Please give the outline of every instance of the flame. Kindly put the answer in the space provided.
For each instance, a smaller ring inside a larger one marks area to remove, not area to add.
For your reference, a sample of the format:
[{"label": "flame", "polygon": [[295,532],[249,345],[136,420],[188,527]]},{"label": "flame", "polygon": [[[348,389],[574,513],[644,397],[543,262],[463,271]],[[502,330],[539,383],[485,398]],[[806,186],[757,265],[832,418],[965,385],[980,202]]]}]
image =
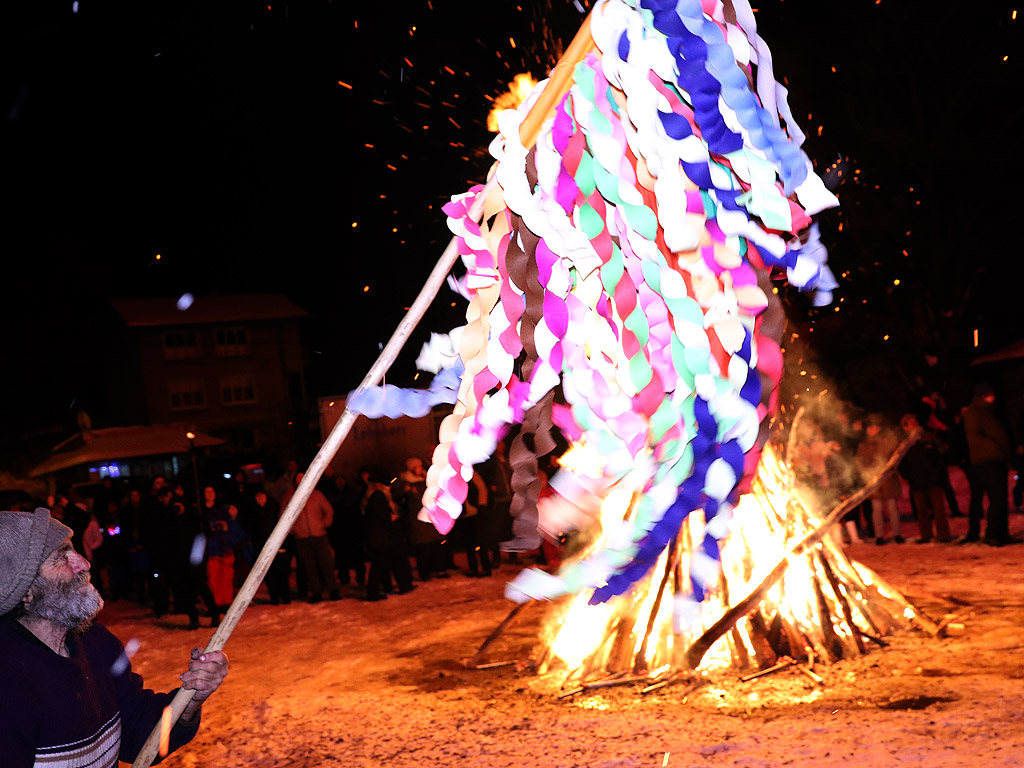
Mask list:
[{"label": "flame", "polygon": [[[902,604],[884,616],[866,606],[866,597],[892,600],[895,593],[867,568],[847,559],[838,542],[828,535],[809,547],[797,547],[824,522],[811,499],[802,496],[790,467],[769,444],[765,449],[750,491],[742,497],[733,511],[730,534],[721,549],[722,571],[717,584],[710,585],[710,597],[701,605],[699,620],[681,630],[673,627],[673,594],[689,591],[689,560],[695,543],[705,536],[703,515],[699,510],[691,514],[681,530],[674,564],[668,561],[674,555],[666,548],[652,571],[627,594],[603,604],[589,605],[589,591],[572,598],[549,627],[545,647],[550,651],[541,671],[553,664],[565,665],[569,677],[585,677],[592,672],[622,670],[626,664],[636,673],[679,663],[678,652],[684,651],[734,604],[758,587],[781,560],[788,562],[784,575],[765,593],[758,614],[779,621],[792,655],[829,659],[838,643],[847,652],[856,652],[860,639],[848,618],[858,627],[895,626],[899,620],[912,618]],[[737,622],[734,630],[721,637],[704,656],[698,671],[705,672],[737,664],[754,666],[765,650],[758,646],[755,619],[748,615]],[[596,552],[631,513],[636,494],[611,491],[602,502],[599,529],[580,557]],[[577,468],[591,464],[592,458],[577,447],[565,462]]]},{"label": "flame", "polygon": [[487,125],[488,131],[495,133],[499,132],[498,122],[499,115],[506,109],[515,109],[524,101],[537,82],[529,73],[520,73],[515,76],[513,82],[509,84],[509,91],[497,97],[488,116]]}]

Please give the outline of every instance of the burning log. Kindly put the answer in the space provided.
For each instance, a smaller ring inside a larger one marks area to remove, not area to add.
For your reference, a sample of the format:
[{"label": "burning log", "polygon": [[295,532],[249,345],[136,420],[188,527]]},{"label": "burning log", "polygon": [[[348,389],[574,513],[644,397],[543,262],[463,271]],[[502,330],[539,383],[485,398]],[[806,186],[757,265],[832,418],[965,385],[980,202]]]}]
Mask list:
[{"label": "burning log", "polygon": [[792,666],[817,685],[823,686],[825,682],[823,678],[801,663],[796,662]]},{"label": "burning log", "polygon": [[779,656],[769,639],[769,629],[760,611],[754,611],[748,617],[750,625],[750,640],[753,647],[758,668],[763,669],[776,663]]},{"label": "burning log", "polygon": [[852,636],[857,647],[859,653],[864,654],[866,650],[855,623],[850,605],[845,593],[828,560],[823,554],[819,554],[819,560],[831,587],[842,609],[843,616],[845,621],[854,631]]},{"label": "burning log", "polygon": [[480,664],[470,667],[475,670],[486,670],[512,666],[514,666],[518,663],[514,660],[507,660],[509,661],[492,662],[490,663]]},{"label": "burning log", "polygon": [[499,625],[483,642],[474,655],[464,660],[463,663],[467,668],[482,669],[487,667],[479,665],[479,661],[485,652],[496,639],[501,636],[514,621],[523,608],[529,604],[523,603],[515,606],[506,617]]},{"label": "burning log", "polygon": [[[826,598],[823,591],[820,578],[815,574],[813,583],[822,632],[824,647],[829,658],[838,659],[843,657],[843,644],[836,632],[832,623],[832,619]],[[809,658],[814,656],[811,646],[807,646]]]},{"label": "burning log", "polygon": [[748,682],[775,673],[793,666],[796,662],[790,658],[786,658],[772,666],[749,675],[740,678],[740,682]]},{"label": "burning log", "polygon": [[667,679],[654,683],[640,690],[640,693],[645,695],[648,694],[653,693],[675,683],[679,678],[674,675]]},{"label": "burning log", "polygon": [[[952,613],[954,614],[948,614],[937,624],[937,635],[945,636],[947,627],[952,627],[956,624],[956,620],[960,618],[960,614]],[[964,625],[957,625],[962,629]]]},{"label": "burning log", "polygon": [[880,647],[888,647],[889,644],[881,638],[867,633],[857,627],[857,632],[860,636],[873,642]]},{"label": "burning log", "polygon": [[642,659],[646,658],[647,648],[663,596],[678,559],[677,540],[674,538],[670,546],[671,557],[659,585],[654,604],[649,617],[637,657],[637,661],[633,672],[639,672],[638,667]]},{"label": "burning log", "polygon": [[[627,675],[623,673],[619,673],[597,680],[584,683],[568,691],[564,692],[558,696],[560,701],[589,691],[611,687],[616,687],[655,680],[665,672],[665,667],[648,674],[636,675]],[[657,690],[670,684],[674,677],[656,682],[641,689],[641,694]]]}]

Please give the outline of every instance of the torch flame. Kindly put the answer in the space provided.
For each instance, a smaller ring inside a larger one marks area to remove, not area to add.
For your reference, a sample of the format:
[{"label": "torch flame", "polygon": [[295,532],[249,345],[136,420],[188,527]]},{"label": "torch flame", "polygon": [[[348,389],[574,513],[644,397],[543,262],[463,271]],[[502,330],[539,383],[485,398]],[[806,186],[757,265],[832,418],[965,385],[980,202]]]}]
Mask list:
[{"label": "torch flame", "polygon": [[509,84],[509,91],[497,97],[488,116],[487,127],[489,131],[495,133],[499,132],[498,123],[499,114],[507,109],[515,109],[525,100],[537,82],[529,73],[520,73],[515,76],[513,82]]}]

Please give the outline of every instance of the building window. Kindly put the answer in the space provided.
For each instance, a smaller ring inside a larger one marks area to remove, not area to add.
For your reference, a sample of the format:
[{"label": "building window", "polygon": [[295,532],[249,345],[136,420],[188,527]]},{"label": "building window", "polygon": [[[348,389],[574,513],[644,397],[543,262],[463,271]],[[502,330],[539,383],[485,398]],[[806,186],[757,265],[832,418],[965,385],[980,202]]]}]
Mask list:
[{"label": "building window", "polygon": [[202,379],[182,379],[168,382],[168,386],[170,401],[170,409],[175,411],[180,410],[186,410],[206,407],[205,386]]},{"label": "building window", "polygon": [[216,341],[216,354],[219,356],[239,356],[249,354],[249,345],[248,332],[246,328],[225,328],[217,330],[215,335]]},{"label": "building window", "polygon": [[234,405],[255,403],[257,400],[251,376],[247,375],[238,375],[221,379],[222,402],[226,405]]},{"label": "building window", "polygon": [[175,359],[194,358],[198,356],[198,345],[195,331],[171,331],[163,333],[163,341],[164,355],[166,359]]}]

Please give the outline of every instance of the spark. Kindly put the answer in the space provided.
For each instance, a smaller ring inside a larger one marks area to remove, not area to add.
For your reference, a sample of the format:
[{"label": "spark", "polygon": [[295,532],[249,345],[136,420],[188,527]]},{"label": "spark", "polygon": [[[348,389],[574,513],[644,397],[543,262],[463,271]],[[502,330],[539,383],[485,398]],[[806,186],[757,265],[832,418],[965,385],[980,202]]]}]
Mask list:
[{"label": "spark", "polygon": [[338,85],[351,90],[354,88],[350,85],[340,80],[338,81]]}]

